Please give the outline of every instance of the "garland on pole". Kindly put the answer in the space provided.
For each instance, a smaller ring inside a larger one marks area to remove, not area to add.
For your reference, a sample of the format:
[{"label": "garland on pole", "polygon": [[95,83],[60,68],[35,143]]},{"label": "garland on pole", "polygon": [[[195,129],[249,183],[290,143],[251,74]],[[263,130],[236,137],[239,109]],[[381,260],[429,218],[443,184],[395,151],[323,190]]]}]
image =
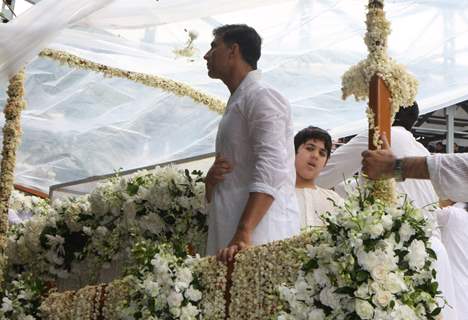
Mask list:
[{"label": "garland on pole", "polygon": [[223,101],[201,92],[195,89],[190,86],[180,82],[163,78],[158,76],[151,75],[114,68],[87,60],[72,54],[62,51],[50,49],[45,49],[40,52],[39,56],[52,59],[62,64],[66,64],[72,67],[102,73],[106,76],[111,77],[116,77],[128,79],[147,86],[161,89],[179,96],[188,96],[196,102],[207,106],[212,111],[213,111],[223,115],[226,105]]},{"label": "garland on pole", "polygon": [[18,145],[20,141],[21,131],[21,111],[25,108],[26,104],[24,97],[24,70],[21,70],[11,78],[7,92],[8,96],[7,103],[4,110],[5,118],[5,124],[3,130],[3,145],[1,165],[0,186],[0,286],[3,286],[3,272],[6,265],[7,258],[5,252],[7,242],[8,220],[9,199],[13,189],[14,177],[14,172],[16,161],[16,153]]}]

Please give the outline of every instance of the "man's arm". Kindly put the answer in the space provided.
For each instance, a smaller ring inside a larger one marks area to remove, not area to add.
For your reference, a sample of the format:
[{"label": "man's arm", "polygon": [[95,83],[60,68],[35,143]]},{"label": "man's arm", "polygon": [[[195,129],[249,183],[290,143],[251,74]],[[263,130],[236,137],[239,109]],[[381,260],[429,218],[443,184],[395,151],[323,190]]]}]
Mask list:
[{"label": "man's arm", "polygon": [[[391,150],[384,133],[382,136],[382,149],[373,151],[367,150],[362,153],[363,158],[362,161],[362,171],[371,179],[378,179],[391,178],[395,176],[395,171],[397,159]],[[426,161],[426,157],[409,157],[401,159],[401,174],[403,179],[407,178],[418,179],[429,179],[430,177]]]},{"label": "man's arm", "polygon": [[330,189],[334,187],[345,179],[352,177],[355,173],[359,171],[361,166],[361,160],[360,156],[363,151],[368,149],[368,135],[365,133],[361,133],[350,140],[350,141],[333,152],[326,164],[315,181],[316,184],[321,187],[326,189]]},{"label": "man's arm", "polygon": [[251,237],[254,230],[271,206],[274,200],[272,196],[262,193],[254,192],[249,194],[248,200],[238,225],[237,231],[236,232],[228,247],[223,249],[218,252],[218,259],[224,262],[232,261],[235,254],[239,251],[247,247],[251,244]]},{"label": "man's arm", "polygon": [[210,203],[212,199],[212,193],[215,186],[220,182],[224,180],[224,175],[232,171],[232,167],[229,162],[222,157],[222,156],[217,154],[214,162],[207,174],[205,181],[205,197],[208,203]]}]

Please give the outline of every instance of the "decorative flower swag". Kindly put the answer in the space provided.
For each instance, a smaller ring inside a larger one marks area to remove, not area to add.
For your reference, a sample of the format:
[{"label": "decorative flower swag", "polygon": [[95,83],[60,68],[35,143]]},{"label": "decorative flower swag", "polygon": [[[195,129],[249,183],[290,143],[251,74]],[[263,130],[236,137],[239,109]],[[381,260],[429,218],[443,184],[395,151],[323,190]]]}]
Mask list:
[{"label": "decorative flower swag", "polygon": [[367,58],[356,65],[351,67],[342,77],[342,94],[344,99],[353,94],[357,101],[368,100],[370,80],[374,75],[378,75],[387,85],[391,94],[391,113],[393,117],[400,107],[411,106],[415,100],[417,92],[418,82],[412,75],[408,73],[403,65],[398,64],[388,56],[387,49],[387,38],[390,33],[390,23],[386,18],[383,8],[384,0],[373,0],[369,2],[366,22],[367,30],[364,40],[369,52]]},{"label": "decorative flower swag", "polygon": [[162,78],[162,77],[150,75],[114,68],[87,60],[66,52],[52,49],[45,49],[40,52],[39,56],[52,59],[59,62],[59,63],[69,65],[70,67],[82,69],[101,73],[109,77],[118,77],[128,79],[147,86],[161,89],[179,96],[188,96],[196,102],[207,106],[212,111],[213,111],[223,115],[226,105],[223,101],[201,92],[183,83],[176,81]]},{"label": "decorative flower swag", "polygon": [[9,200],[13,189],[14,177],[14,173],[16,162],[16,153],[21,135],[21,113],[26,105],[24,98],[24,68],[15,75],[11,77],[7,91],[8,96],[6,105],[4,109],[5,119],[5,123],[3,129],[3,144],[1,165],[0,178],[0,289],[3,285],[4,279],[4,270],[7,264],[7,256],[5,251],[7,246],[8,216]]}]

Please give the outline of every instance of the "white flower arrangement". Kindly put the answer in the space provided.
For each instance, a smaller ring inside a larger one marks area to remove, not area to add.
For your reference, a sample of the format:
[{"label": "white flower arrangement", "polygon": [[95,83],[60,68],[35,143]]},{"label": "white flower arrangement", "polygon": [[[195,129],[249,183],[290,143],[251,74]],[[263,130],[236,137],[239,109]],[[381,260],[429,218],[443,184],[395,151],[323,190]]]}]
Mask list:
[{"label": "white flower arrangement", "polygon": [[286,309],[279,314],[278,319],[423,319],[436,319],[442,310],[437,304],[436,297],[439,293],[433,264],[436,256],[430,245],[431,228],[419,209],[414,208],[412,204],[401,198],[399,204],[389,204],[376,199],[366,187],[350,195],[336,214],[323,214],[327,224],[326,230],[316,230],[315,242],[307,247],[307,258],[293,287],[280,286],[280,295],[286,303]]},{"label": "white flower arrangement", "polygon": [[199,278],[192,271],[193,259],[182,252],[177,253],[170,245],[157,246],[143,242],[137,244],[134,250],[135,260],[138,264],[138,268],[133,268],[130,278],[131,285],[128,298],[118,312],[120,318],[125,319],[202,319],[202,313],[199,306],[202,296]]}]

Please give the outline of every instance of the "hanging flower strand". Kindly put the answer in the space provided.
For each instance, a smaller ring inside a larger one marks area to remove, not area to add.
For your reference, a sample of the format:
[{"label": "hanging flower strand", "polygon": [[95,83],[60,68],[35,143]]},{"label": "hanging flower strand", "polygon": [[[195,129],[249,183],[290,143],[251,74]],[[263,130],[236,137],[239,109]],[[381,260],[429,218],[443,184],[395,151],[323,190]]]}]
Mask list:
[{"label": "hanging flower strand", "polygon": [[7,103],[4,110],[5,118],[5,124],[3,130],[3,145],[1,165],[0,186],[0,286],[2,286],[4,278],[3,273],[6,263],[7,258],[5,252],[7,242],[8,220],[9,199],[13,189],[14,177],[14,172],[16,160],[16,152],[20,141],[21,131],[21,111],[26,107],[26,102],[24,99],[24,70],[21,70],[11,78],[7,92],[8,96]]},{"label": "hanging flower strand", "polygon": [[[197,90],[186,84],[176,81],[156,76],[114,68],[87,60],[66,52],[50,49],[45,49],[40,52],[39,56],[52,59],[62,64],[65,64],[73,68],[75,68],[97,72],[104,74],[104,76],[113,77],[125,78],[130,80],[147,86],[161,89],[179,96],[185,96],[189,97],[196,102],[207,106],[209,110],[222,114],[224,113],[226,104],[221,100]],[[194,33],[192,36],[196,36]]]},{"label": "hanging flower strand", "polygon": [[390,26],[390,22],[386,19],[384,9],[384,0],[369,0],[368,9],[366,19],[367,30],[364,41],[368,49],[368,55],[366,59],[351,67],[342,77],[342,98],[345,99],[352,94],[357,101],[363,101],[368,99],[369,91],[369,86],[371,79],[374,75],[378,75],[386,84],[389,89],[391,96],[391,112],[392,118],[401,106],[411,106],[415,100],[417,92],[418,83],[414,76],[408,73],[404,66],[397,63],[387,55],[387,38],[391,31]]}]

